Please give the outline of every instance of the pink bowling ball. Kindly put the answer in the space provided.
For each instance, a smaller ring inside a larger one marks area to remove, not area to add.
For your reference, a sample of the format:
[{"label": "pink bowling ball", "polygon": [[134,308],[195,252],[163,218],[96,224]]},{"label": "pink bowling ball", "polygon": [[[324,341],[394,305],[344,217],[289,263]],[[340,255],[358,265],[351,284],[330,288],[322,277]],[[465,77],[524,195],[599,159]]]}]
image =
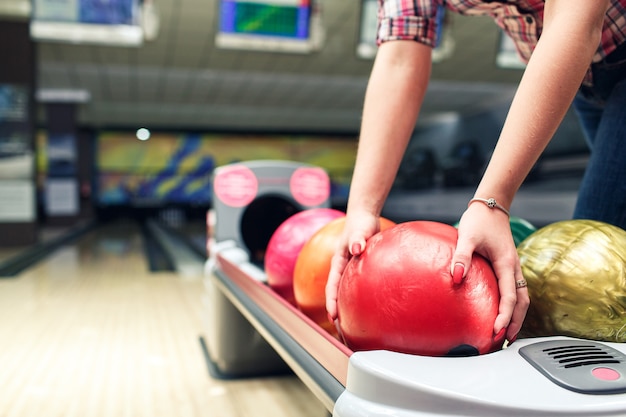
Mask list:
[{"label": "pink bowling ball", "polygon": [[290,303],[296,306],[293,287],[293,274],[297,258],[304,244],[322,227],[334,219],[345,216],[344,212],[329,208],[314,208],[299,212],[286,219],[273,233],[267,245],[264,261],[264,266],[268,282],[271,288]]}]

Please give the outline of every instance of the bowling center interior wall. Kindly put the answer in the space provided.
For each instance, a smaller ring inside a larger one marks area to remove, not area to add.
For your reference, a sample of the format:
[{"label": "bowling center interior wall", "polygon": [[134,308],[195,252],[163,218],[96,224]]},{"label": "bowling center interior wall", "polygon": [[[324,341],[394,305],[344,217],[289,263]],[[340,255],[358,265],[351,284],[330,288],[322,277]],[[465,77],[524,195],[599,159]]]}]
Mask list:
[{"label": "bowling center interior wall", "polygon": [[[211,203],[211,185],[213,169],[230,163],[251,160],[280,160],[300,162],[321,167],[327,171],[331,179],[331,194],[334,199],[341,200],[346,199],[356,152],[356,138],[352,136],[343,136],[283,134],[191,133],[153,133],[148,141],[138,141],[134,132],[118,131],[105,131],[92,134],[93,154],[84,156],[93,161],[91,188],[93,204],[101,208],[111,208],[128,206],[147,207],[157,207],[171,205],[209,207]],[[39,185],[44,184],[51,171],[51,139],[45,131],[40,131],[37,137],[37,163],[39,175]]]},{"label": "bowling center interior wall", "polygon": [[[208,208],[211,204],[211,179],[214,168],[230,163],[251,160],[285,160],[305,163],[321,167],[327,171],[331,180],[331,201],[334,206],[342,207],[346,201],[356,154],[358,134],[267,133],[205,132],[183,132],[169,131],[153,132],[149,141],[138,141],[134,131],[122,130],[93,130],[82,128],[77,131],[73,149],[70,143],[44,129],[39,130],[36,136],[36,189],[39,217],[51,218],[45,191],[51,178],[74,165],[78,179],[75,188],[76,212],[79,217],[89,216],[94,206],[99,212],[124,208],[157,208],[170,206]],[[504,106],[464,117],[453,116],[435,121],[418,123],[401,166],[394,188],[402,192],[411,189],[439,186],[433,178],[462,155],[455,155],[462,144],[470,143],[475,145],[481,161],[486,161],[496,141],[506,114]],[[586,145],[577,122],[572,114],[568,114],[543,157],[587,153]],[[418,155],[424,152],[431,154],[433,161],[427,168]],[[483,166],[464,168],[463,177],[473,168],[478,175]]]}]

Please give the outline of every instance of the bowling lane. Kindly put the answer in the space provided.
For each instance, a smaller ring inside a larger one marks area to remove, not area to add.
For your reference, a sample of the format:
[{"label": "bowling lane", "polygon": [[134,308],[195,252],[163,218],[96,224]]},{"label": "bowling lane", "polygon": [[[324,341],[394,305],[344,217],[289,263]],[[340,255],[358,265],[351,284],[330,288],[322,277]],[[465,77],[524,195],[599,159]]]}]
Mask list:
[{"label": "bowling lane", "polygon": [[10,259],[23,251],[28,249],[30,247],[28,246],[18,246],[16,247],[0,248],[0,263]]},{"label": "bowling lane", "polygon": [[[68,231],[68,228],[58,227],[48,227],[40,229],[38,239],[38,243],[43,243],[51,241],[61,236]],[[4,262],[30,249],[33,246],[27,245],[26,246],[22,246],[0,247],[0,263]]]},{"label": "bowling lane", "polygon": [[170,272],[150,273],[144,255],[139,226],[123,222],[107,225],[60,249],[16,278],[0,280],[0,363],[3,369],[0,375],[0,411],[7,416],[61,415],[66,416],[198,416],[203,415],[238,416],[324,416],[326,409],[295,376],[239,380],[215,380],[209,376],[199,341],[205,332],[205,293],[202,277],[182,276]]}]

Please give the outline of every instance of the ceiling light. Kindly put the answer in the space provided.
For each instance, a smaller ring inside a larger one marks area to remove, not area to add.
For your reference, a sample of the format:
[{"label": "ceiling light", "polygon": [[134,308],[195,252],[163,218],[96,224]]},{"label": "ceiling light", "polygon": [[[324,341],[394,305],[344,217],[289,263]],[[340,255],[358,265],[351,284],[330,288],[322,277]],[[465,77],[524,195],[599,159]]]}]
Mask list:
[{"label": "ceiling light", "polygon": [[145,141],[149,139],[151,134],[150,135],[150,131],[146,128],[139,128],[136,133],[137,140],[138,139],[142,141]]}]

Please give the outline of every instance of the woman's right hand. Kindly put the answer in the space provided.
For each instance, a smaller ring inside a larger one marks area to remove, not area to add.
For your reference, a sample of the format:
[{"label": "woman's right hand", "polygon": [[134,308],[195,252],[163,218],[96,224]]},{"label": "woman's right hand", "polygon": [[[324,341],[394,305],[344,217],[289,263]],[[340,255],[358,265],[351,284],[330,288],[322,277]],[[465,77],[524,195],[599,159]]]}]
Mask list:
[{"label": "woman's right hand", "polygon": [[358,213],[352,213],[347,215],[343,232],[339,240],[331,262],[331,266],[325,291],[326,297],[326,308],[331,322],[334,322],[337,317],[337,296],[339,283],[344,270],[352,256],[356,256],[362,253],[365,249],[366,241],[380,230],[380,222],[379,217],[366,212],[360,212]]}]

